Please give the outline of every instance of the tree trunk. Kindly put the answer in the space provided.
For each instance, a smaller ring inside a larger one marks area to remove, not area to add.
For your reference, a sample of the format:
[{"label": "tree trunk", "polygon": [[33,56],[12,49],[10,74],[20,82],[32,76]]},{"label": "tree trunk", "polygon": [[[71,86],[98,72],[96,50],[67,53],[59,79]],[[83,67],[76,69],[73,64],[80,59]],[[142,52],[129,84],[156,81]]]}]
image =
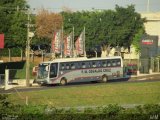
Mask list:
[{"label": "tree trunk", "polygon": [[109,54],[111,50],[110,45],[103,45],[101,48],[102,51],[101,56],[101,57],[105,57],[109,56]]}]

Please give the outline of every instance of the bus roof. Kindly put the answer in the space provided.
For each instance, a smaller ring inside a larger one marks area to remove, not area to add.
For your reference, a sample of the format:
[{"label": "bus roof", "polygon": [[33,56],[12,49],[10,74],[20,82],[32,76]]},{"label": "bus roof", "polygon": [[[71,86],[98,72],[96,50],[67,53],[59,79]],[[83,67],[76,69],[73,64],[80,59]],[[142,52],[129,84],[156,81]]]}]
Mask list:
[{"label": "bus roof", "polygon": [[96,58],[90,58],[84,57],[72,58],[68,58],[54,59],[53,61],[49,61],[41,62],[41,64],[44,63],[51,63],[64,62],[68,62],[81,61],[86,61],[95,60],[99,60],[112,59],[122,59],[122,57],[120,56],[113,56],[111,57]]}]

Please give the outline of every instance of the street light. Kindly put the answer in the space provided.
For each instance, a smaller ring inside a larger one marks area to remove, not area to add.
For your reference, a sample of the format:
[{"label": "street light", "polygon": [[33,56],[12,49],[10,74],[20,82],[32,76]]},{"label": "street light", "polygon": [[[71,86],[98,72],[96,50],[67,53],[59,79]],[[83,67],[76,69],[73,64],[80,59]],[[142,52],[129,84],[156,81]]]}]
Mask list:
[{"label": "street light", "polygon": [[30,11],[28,8],[27,13],[27,17],[28,15],[27,21],[28,19],[27,28],[27,38],[26,53],[26,86],[29,87],[30,85],[30,42],[32,38],[34,35],[34,33],[32,32],[30,32],[30,28],[32,25],[30,23]]}]

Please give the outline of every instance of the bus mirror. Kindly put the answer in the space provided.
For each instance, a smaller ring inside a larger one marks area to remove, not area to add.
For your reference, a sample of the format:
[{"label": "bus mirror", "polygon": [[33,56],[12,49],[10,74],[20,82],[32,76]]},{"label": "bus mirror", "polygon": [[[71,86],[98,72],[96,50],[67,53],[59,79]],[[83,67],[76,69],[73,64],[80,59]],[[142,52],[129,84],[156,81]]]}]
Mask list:
[{"label": "bus mirror", "polygon": [[46,66],[45,69],[47,71],[49,71],[49,66]]}]

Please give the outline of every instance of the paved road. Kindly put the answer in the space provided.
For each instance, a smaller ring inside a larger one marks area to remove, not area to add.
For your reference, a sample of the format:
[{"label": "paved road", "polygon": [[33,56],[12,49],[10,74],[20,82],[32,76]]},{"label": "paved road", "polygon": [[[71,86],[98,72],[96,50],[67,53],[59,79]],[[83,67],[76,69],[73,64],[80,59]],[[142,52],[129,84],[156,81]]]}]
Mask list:
[{"label": "paved road", "polygon": [[46,86],[39,86],[31,87],[25,88],[27,87],[14,88],[4,91],[5,90],[1,89],[0,90],[1,95],[2,93],[6,93],[8,94],[13,93],[18,91],[19,92],[35,91],[45,90],[50,89],[58,89],[62,88],[66,87],[64,88],[76,87],[91,86],[97,86],[107,84],[121,84],[126,83],[124,84],[128,83],[127,84],[133,83],[144,82],[160,82],[160,79],[155,79],[149,80],[151,79],[146,80],[148,79],[144,80],[132,80],[126,79],[122,79],[120,80],[111,80],[106,83],[99,83],[95,82],[93,83],[90,82],[86,83],[75,83],[69,84],[65,86],[52,85]]}]

